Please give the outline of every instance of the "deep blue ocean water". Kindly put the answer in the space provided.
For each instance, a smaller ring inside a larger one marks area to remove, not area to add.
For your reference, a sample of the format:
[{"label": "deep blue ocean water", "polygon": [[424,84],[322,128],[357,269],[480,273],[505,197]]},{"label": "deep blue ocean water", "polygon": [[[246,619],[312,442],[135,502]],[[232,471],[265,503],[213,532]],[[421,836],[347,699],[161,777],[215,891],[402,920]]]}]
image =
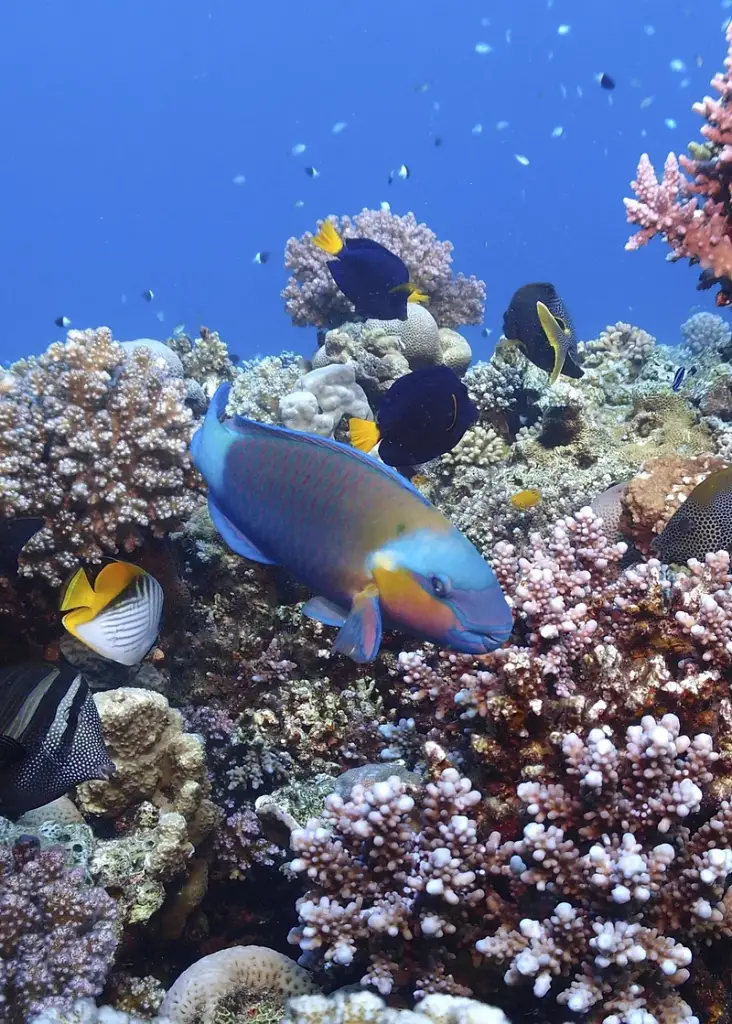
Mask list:
[{"label": "deep blue ocean water", "polygon": [[[467,330],[477,356],[487,355],[500,334],[502,311],[514,289],[529,280],[551,279],[562,293],[581,337],[594,337],[607,323],[627,318],[668,342],[679,341],[679,325],[693,310],[714,308],[712,294],[696,292],[697,272],[681,264],[669,265],[661,241],[634,255],[622,249],[629,232],[622,203],[642,150],[660,166],[670,148],[682,152],[703,123],[690,109],[726,56],[722,28],[731,4],[674,0],[459,0],[455,2],[388,0],[247,3],[243,0],[76,0],[72,3],[9,0],[0,17],[0,189],[2,245],[0,359],[38,352],[63,334],[52,321],[63,313],[78,327],[108,324],[120,340],[143,336],[165,338],[177,323],[216,328],[241,357],[289,348],[310,354],[315,332],[291,327],[278,296],[287,276],[280,263],[284,242],[329,213],[354,213],[387,199],[398,214],[410,210],[455,245],[454,267],[488,282],[487,341],[476,327]],[[409,180],[387,185],[389,171],[403,162],[411,168]],[[605,71],[617,81],[612,93],[600,89],[594,74]],[[258,249],[273,253],[267,265],[252,263]],[[475,53],[478,42],[490,43],[492,53]],[[292,156],[295,143],[306,143],[305,154]],[[311,164],[321,173],[313,180],[303,170]],[[683,60],[686,71],[672,71],[672,60]],[[331,131],[338,120],[348,124],[339,135]],[[146,288],[155,292],[149,304],[140,295]]]}]

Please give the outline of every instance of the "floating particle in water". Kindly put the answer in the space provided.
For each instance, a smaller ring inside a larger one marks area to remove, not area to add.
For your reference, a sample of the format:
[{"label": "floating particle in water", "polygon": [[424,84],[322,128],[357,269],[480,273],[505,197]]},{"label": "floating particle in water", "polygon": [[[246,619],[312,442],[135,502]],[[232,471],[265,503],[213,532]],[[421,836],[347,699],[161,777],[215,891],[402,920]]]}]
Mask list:
[{"label": "floating particle in water", "polygon": [[174,326],[171,336],[175,339],[180,339],[185,333],[185,323],[182,322]]},{"label": "floating particle in water", "polygon": [[690,84],[690,80],[688,78],[684,78],[679,83],[681,88],[686,88]]},{"label": "floating particle in water", "polygon": [[433,140],[433,145],[437,148],[441,147],[444,143],[444,139],[441,135],[436,135]]},{"label": "floating particle in water", "polygon": [[347,126],[347,123],[343,121],[338,121],[333,125],[331,130],[333,134],[339,134],[344,131]]},{"label": "floating particle in water", "polygon": [[489,27],[490,25],[490,19],[487,17],[483,17],[480,19],[480,23],[482,27]]},{"label": "floating particle in water", "polygon": [[305,203],[302,199],[297,199],[294,204],[295,208],[300,208],[304,207]]},{"label": "floating particle in water", "polygon": [[[701,54],[697,54],[695,58],[696,66],[700,68],[703,66],[703,58]],[[732,0],[729,1],[732,3]]]},{"label": "floating particle in water", "polygon": [[569,34],[571,30],[571,26],[568,24],[559,24],[557,31],[557,35],[564,36]]},{"label": "floating particle in water", "polygon": [[508,127],[510,122],[506,121],[498,121],[496,124],[496,130],[501,131]]},{"label": "floating particle in water", "polygon": [[643,26],[644,33],[649,37],[654,35],[656,30],[654,26],[650,24],[647,24]]},{"label": "floating particle in water", "polygon": [[120,298],[121,304],[126,305],[128,300],[127,294],[123,293]]},{"label": "floating particle in water", "polygon": [[414,87],[416,92],[421,93],[426,93],[430,88],[432,84],[428,81],[419,83]]},{"label": "floating particle in water", "polygon": [[520,154],[514,154],[514,158],[515,158],[517,162],[523,166],[529,166],[530,162],[529,158],[524,155]]},{"label": "floating particle in water", "polygon": [[441,105],[440,105],[439,101],[434,101],[433,104],[433,109],[435,112],[439,112],[440,108]]},{"label": "floating particle in water", "polygon": [[641,100],[640,107],[642,109],[646,109],[654,102],[655,98],[654,96],[648,96]]},{"label": "floating particle in water", "polygon": [[320,172],[313,166],[308,166],[305,169],[305,174],[311,178],[316,178],[320,176]]},{"label": "floating particle in water", "polygon": [[260,251],[255,254],[252,262],[256,264],[266,264],[269,260],[271,255],[269,251]]},{"label": "floating particle in water", "polygon": [[597,74],[596,79],[601,88],[607,90],[611,90],[615,89],[615,81],[611,76],[604,72]]},{"label": "floating particle in water", "polygon": [[380,208],[382,212],[390,212],[391,208],[390,203],[387,201],[382,201],[380,204]]},{"label": "floating particle in water", "polygon": [[557,126],[553,129],[551,134],[553,138],[558,138],[562,136],[564,132],[563,126]]},{"label": "floating particle in water", "polygon": [[582,86],[578,84],[576,87],[576,90],[578,98],[582,98],[583,96],[583,91]]},{"label": "floating particle in water", "polygon": [[512,29],[508,28],[505,33],[505,40],[507,44],[510,44],[512,39]]},{"label": "floating particle in water", "polygon": [[669,66],[671,70],[677,73],[681,73],[686,70],[686,66],[683,60],[677,58],[670,60]]},{"label": "floating particle in water", "polygon": [[664,121],[665,126],[670,129],[675,129],[677,126],[677,122],[672,118],[665,118]]},{"label": "floating particle in water", "polygon": [[232,179],[232,183],[236,185],[244,185],[246,182],[246,177],[242,174],[236,174]]},{"label": "floating particle in water", "polygon": [[562,83],[560,83],[560,91],[563,99],[567,99],[567,90],[566,86]]},{"label": "floating particle in water", "polygon": [[482,123],[476,123],[472,129],[472,134],[477,135],[482,134],[483,128]]},{"label": "floating particle in water", "polygon": [[157,319],[162,323],[165,319],[165,315],[163,311],[157,311],[156,314]]},{"label": "floating particle in water", "polygon": [[475,53],[482,55],[490,54],[492,52],[492,48],[489,43],[483,42],[479,42],[475,44]]},{"label": "floating particle in water", "polygon": [[292,155],[295,156],[299,155],[305,152],[307,147],[304,143],[298,143],[293,145],[291,151]]}]

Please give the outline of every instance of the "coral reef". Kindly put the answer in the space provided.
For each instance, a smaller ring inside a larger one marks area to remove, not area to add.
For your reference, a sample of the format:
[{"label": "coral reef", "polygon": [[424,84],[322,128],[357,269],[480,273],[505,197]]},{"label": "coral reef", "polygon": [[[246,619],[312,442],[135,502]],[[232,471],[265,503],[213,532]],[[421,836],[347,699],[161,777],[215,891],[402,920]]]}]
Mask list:
[{"label": "coral reef", "polygon": [[366,395],[356,380],[355,366],[351,363],[324,366],[313,370],[298,379],[295,390],[280,399],[279,412],[283,425],[289,428],[332,437],[344,417],[355,417],[365,419],[373,419]]},{"label": "coral reef", "polygon": [[[332,216],[328,218],[343,237],[367,237],[379,242],[404,260],[417,287],[429,296],[431,313],[440,327],[457,328],[461,324],[482,323],[485,298],[485,284],[474,277],[454,276],[451,267],[453,246],[448,242],[439,242],[427,225],[418,223],[412,212],[400,217],[387,211],[364,210],[352,218]],[[352,318],[354,310],[351,304],[337,288],[327,268],[329,256],[312,244],[313,234],[307,231],[301,239],[289,238],[285,252],[285,267],[293,272],[282,294],[288,314],[296,326],[333,327]]]},{"label": "coral reef", "polygon": [[438,994],[428,996],[420,1002],[418,1010],[414,1011],[387,1008],[383,999],[370,991],[341,994],[337,992],[329,997],[318,995],[296,997],[288,1001],[282,1024],[509,1024],[502,1010],[469,999]]},{"label": "coral reef", "polygon": [[82,869],[68,867],[64,850],[59,847],[41,850],[33,839],[18,840],[12,847],[0,847],[0,1009],[3,1021],[20,1024],[32,1014],[54,1007],[62,1010],[71,1007],[75,998],[95,996],[101,992],[118,945],[115,902],[102,889],[85,886]]},{"label": "coral reef", "polygon": [[0,516],[43,516],[46,525],[25,547],[20,566],[21,575],[40,576],[55,587],[80,563],[98,564],[103,557],[133,550],[141,543],[141,529],[159,537],[176,528],[197,506],[199,479],[192,467],[188,446],[194,425],[183,380],[170,375],[146,346],[128,355],[106,328],[83,331],[70,331],[65,342],[53,343],[42,356],[23,360],[12,365],[13,386],[0,396]]}]

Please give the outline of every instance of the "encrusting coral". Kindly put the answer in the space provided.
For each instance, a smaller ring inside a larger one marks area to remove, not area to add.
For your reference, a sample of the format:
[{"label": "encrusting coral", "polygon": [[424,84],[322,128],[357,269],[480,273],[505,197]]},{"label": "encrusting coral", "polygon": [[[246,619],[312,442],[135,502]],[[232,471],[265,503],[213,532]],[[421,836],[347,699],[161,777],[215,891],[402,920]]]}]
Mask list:
[{"label": "encrusting coral", "polygon": [[80,563],[98,564],[103,557],[131,551],[139,545],[143,528],[158,537],[177,528],[199,503],[199,479],[193,468],[188,447],[194,424],[186,399],[185,383],[162,368],[150,349],[143,347],[129,354],[114,340],[109,329],[70,331],[65,342],[53,343],[43,355],[22,360],[11,367],[12,386],[0,395],[0,518],[15,516],[42,516],[46,524],[25,548],[19,569],[24,576],[40,576],[55,587]]},{"label": "encrusting coral", "polygon": [[470,999],[439,994],[430,995],[420,1002],[417,1010],[392,1009],[375,993],[363,991],[357,992],[335,993],[329,997],[321,995],[299,996],[288,1001],[282,1024],[509,1024],[506,1016],[497,1008]]}]

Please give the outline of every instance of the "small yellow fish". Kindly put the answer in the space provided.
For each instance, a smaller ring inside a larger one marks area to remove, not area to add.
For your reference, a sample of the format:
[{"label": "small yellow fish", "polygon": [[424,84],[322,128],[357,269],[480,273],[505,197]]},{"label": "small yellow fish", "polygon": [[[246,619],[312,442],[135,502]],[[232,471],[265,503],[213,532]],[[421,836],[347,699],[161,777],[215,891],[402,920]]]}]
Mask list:
[{"label": "small yellow fish", "polygon": [[159,629],[163,606],[163,591],[157,580],[139,566],[119,560],[103,566],[92,586],[83,568],[77,570],[67,585],[61,600],[62,624],[74,637],[101,656],[126,666],[131,666],[140,662],[153,646]]},{"label": "small yellow fish", "polygon": [[542,501],[542,495],[540,491],[535,489],[522,489],[510,497],[510,502],[513,507],[519,510],[525,510],[536,507]]}]

